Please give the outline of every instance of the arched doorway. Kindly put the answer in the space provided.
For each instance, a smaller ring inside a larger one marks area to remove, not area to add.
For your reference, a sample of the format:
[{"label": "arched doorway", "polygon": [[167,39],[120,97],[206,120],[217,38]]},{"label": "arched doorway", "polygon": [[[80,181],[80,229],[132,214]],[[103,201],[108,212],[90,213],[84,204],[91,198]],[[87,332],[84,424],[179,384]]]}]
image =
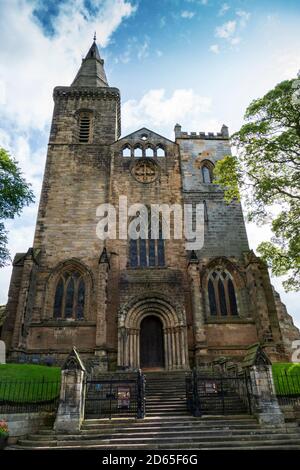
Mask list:
[{"label": "arched doorway", "polygon": [[144,318],[141,323],[140,328],[140,364],[141,368],[164,368],[164,343],[163,328],[162,323],[158,317],[154,315],[149,315]]}]

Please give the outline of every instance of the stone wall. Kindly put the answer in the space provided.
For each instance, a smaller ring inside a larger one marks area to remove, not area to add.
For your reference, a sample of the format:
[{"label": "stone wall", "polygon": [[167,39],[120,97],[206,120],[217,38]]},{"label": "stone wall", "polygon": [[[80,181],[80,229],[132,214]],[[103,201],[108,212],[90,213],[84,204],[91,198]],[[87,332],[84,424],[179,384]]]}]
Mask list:
[{"label": "stone wall", "polygon": [[54,413],[44,412],[33,412],[29,413],[19,413],[1,414],[1,419],[7,422],[9,431],[9,444],[13,444],[17,442],[17,440],[28,435],[36,432],[40,429],[44,427],[49,427],[53,425],[54,420],[55,416]]}]

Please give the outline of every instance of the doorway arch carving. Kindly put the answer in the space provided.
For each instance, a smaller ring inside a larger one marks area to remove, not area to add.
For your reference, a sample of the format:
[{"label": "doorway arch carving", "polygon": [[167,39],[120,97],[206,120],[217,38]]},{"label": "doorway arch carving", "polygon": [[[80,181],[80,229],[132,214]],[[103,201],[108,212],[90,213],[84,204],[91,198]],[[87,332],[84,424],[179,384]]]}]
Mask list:
[{"label": "doorway arch carving", "polygon": [[158,317],[162,324],[163,334],[164,365],[165,369],[170,370],[186,369],[189,368],[188,358],[187,333],[185,314],[184,310],[177,305],[175,306],[168,298],[154,294],[133,299],[119,310],[118,319],[118,367],[126,369],[138,369],[141,367],[140,358],[140,339],[141,323],[146,316],[154,316]]}]

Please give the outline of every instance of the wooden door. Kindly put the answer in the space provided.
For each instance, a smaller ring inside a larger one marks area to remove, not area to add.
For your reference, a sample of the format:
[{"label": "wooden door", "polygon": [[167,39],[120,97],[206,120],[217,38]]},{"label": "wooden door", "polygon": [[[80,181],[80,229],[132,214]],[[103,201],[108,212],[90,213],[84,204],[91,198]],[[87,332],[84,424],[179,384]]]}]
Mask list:
[{"label": "wooden door", "polygon": [[141,323],[140,338],[140,364],[141,368],[149,368],[164,367],[164,353],[163,332],[162,323],[158,317],[149,315],[143,319]]}]

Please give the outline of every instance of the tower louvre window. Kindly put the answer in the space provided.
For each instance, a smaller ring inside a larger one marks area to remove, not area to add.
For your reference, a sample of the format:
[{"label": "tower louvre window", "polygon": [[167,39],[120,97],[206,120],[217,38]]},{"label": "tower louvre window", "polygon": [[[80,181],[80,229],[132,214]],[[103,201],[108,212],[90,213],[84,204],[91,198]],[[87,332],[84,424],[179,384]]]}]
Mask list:
[{"label": "tower louvre window", "polygon": [[214,270],[209,276],[207,288],[208,288],[208,295],[210,315],[213,316],[225,317],[228,316],[237,316],[238,312],[235,291],[233,282],[229,273],[223,269],[221,270]]},{"label": "tower louvre window", "polygon": [[202,174],[203,182],[206,183],[211,183],[211,175],[209,170],[207,166],[205,164],[202,168]]},{"label": "tower louvre window", "polygon": [[201,162],[201,172],[202,182],[206,184],[212,183],[213,179],[213,171],[214,165],[211,161],[207,160],[205,160]]},{"label": "tower louvre window", "polygon": [[79,142],[82,143],[89,143],[91,139],[91,115],[88,113],[84,113],[80,115],[79,124]]}]

